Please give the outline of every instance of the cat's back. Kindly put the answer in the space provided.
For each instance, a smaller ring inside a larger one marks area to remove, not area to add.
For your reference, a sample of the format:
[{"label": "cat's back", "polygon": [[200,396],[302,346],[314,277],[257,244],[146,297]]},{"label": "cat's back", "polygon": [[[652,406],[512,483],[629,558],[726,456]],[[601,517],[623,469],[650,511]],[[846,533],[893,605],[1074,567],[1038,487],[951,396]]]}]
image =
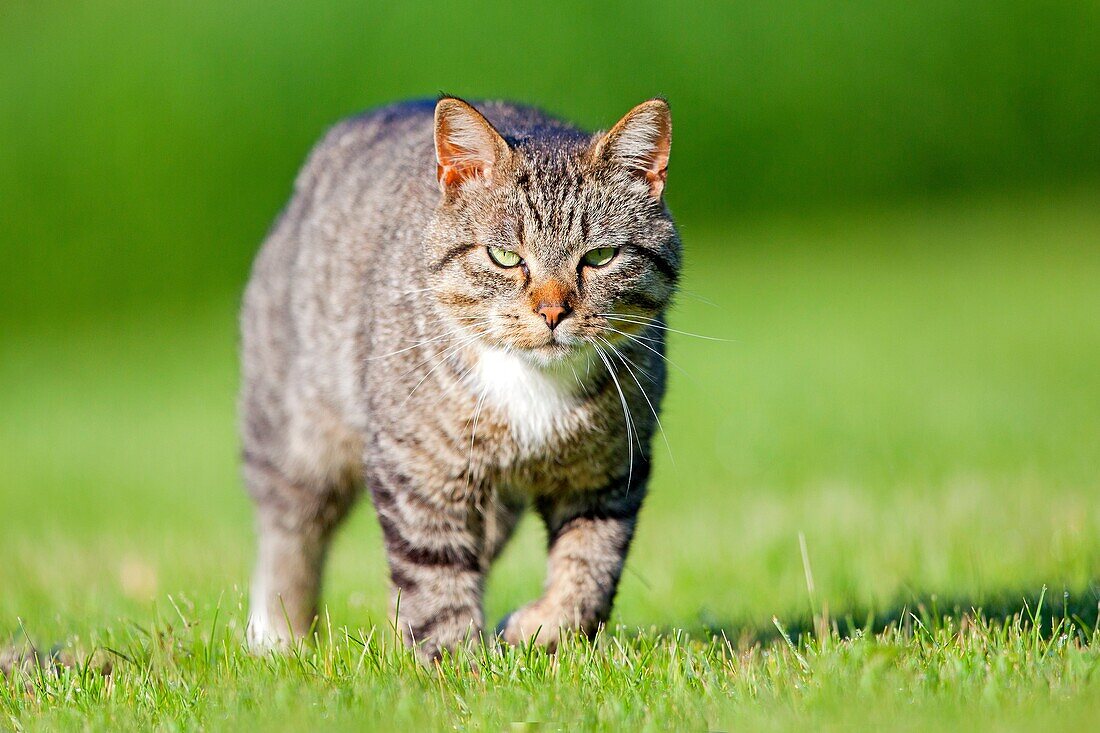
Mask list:
[{"label": "cat's back", "polygon": [[434,104],[427,100],[398,103],[358,114],[336,123],[312,149],[295,180],[292,194],[257,254],[245,294],[243,315],[246,328],[253,319],[276,320],[288,328],[294,299],[311,301],[318,292],[331,291],[331,278],[361,270],[360,260],[371,254],[379,240],[399,229],[412,230],[424,224],[437,191],[432,173],[434,157],[432,132]]},{"label": "cat's back", "polygon": [[[430,154],[434,151],[433,128],[436,99],[415,99],[396,103],[358,113],[336,123],[322,139],[317,148],[321,150],[336,145],[394,145],[427,150]],[[470,102],[510,143],[552,138],[564,134],[568,136],[586,134],[568,122],[552,115],[537,107],[499,100],[485,100]],[[434,179],[434,165],[427,173]]]},{"label": "cat's back", "polygon": [[[410,193],[410,183],[420,193],[429,192],[433,205],[438,198],[434,144],[434,99],[420,99],[393,104],[354,115],[336,124],[319,142],[303,170],[301,184],[324,181],[366,186],[376,183],[379,190],[388,189],[395,194]],[[482,101],[473,104],[511,144],[552,149],[558,141],[587,139],[587,133],[535,107],[500,101]],[[406,185],[395,186],[391,176],[401,176]]]},{"label": "cat's back", "polygon": [[335,208],[348,216],[363,215],[371,211],[393,211],[393,205],[401,206],[408,198],[423,204],[429,204],[437,191],[434,184],[433,114],[434,104],[427,99],[391,105],[352,116],[334,125],[313,150],[296,183],[295,198],[304,198],[310,202],[312,209]]},{"label": "cat's back", "polygon": [[[372,239],[385,238],[389,233],[407,237],[424,228],[439,198],[433,133],[435,99],[420,99],[393,104],[354,115],[334,125],[313,149],[296,180],[294,193],[273,234],[280,230],[302,235],[302,226],[314,222],[322,224],[321,233],[349,232],[367,228],[376,235]],[[487,101],[474,104],[511,144],[552,149],[558,141],[585,137],[585,133],[539,109],[500,101]],[[294,245],[309,244],[300,236]]]},{"label": "cat's back", "polygon": [[[293,194],[257,253],[244,295],[241,314],[244,403],[251,406],[248,413],[281,413],[284,389],[295,380],[309,380],[328,393],[349,391],[346,384],[337,385],[337,373],[359,359],[362,304],[365,295],[376,296],[381,289],[378,252],[394,239],[411,238],[426,224],[439,191],[434,182],[433,102],[413,101],[388,106],[349,117],[333,126],[313,148],[295,180]],[[253,406],[260,401],[266,403],[261,410]],[[331,368],[317,368],[326,362]]]}]

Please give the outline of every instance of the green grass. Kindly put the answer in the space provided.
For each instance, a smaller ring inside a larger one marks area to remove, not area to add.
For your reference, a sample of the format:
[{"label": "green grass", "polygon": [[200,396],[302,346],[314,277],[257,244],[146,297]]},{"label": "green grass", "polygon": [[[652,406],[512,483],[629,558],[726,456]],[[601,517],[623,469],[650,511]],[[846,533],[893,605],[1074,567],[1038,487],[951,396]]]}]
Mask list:
[{"label": "green grass", "polygon": [[[251,555],[250,511],[236,476],[234,294],[209,300],[206,309],[164,310],[109,320],[90,316],[10,333],[0,346],[0,633],[85,652],[108,647],[118,652],[110,679],[77,671],[0,686],[0,726],[62,728],[306,727],[318,719],[355,728],[500,730],[513,721],[543,721],[546,729],[785,729],[1049,727],[1055,717],[1084,726],[1100,712],[1100,642],[1095,633],[1100,562],[1100,224],[1095,189],[1049,197],[983,200],[685,229],[689,272],[673,326],[732,341],[672,337],[672,385],[664,419],[672,456],[658,443],[655,477],[610,631],[594,645],[571,643],[555,660],[529,650],[463,658],[434,672],[421,669],[393,645],[378,529],[365,504],[340,536],[332,557],[318,644],[291,658],[251,658],[242,651],[243,591]],[[492,576],[486,608],[493,619],[539,592],[544,554],[541,528],[528,521]]]}]

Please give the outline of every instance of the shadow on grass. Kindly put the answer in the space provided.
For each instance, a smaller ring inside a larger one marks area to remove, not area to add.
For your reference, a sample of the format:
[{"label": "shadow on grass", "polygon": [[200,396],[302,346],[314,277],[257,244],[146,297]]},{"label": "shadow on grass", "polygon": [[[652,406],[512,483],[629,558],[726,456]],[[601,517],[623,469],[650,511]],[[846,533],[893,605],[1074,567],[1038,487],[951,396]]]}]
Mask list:
[{"label": "shadow on grass", "polygon": [[966,619],[981,619],[995,624],[1020,621],[1046,638],[1054,632],[1067,634],[1071,627],[1075,633],[1089,637],[1096,633],[1100,619],[1100,581],[1094,581],[1082,588],[1043,588],[978,594],[971,596],[912,595],[908,598],[900,598],[886,608],[844,607],[831,609],[826,606],[817,608],[813,614],[766,621],[756,620],[741,622],[717,618],[705,611],[700,614],[698,630],[710,635],[723,636],[741,645],[776,642],[786,636],[795,641],[824,633],[833,633],[842,639],[861,634],[877,634],[896,629],[909,634],[917,627],[936,630],[952,625],[956,627]]}]

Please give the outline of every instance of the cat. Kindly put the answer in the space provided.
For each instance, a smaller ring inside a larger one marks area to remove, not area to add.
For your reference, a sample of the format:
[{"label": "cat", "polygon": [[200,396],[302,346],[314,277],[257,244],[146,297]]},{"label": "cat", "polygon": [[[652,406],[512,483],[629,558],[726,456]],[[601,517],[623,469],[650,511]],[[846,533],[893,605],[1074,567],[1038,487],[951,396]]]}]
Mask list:
[{"label": "cat", "polygon": [[396,104],[340,122],[315,148],[296,181],[293,196],[257,254],[243,300],[240,414],[244,480],[255,505],[258,556],[251,587],[247,640],[257,650],[284,647],[307,635],[316,616],[325,549],[364,485],[377,511],[388,560],[393,600],[404,639],[425,661],[483,637],[482,596],[486,574],[526,507],[533,505],[549,532],[548,572],[542,597],[508,615],[497,630],[506,643],[534,642],[554,650],[562,633],[593,634],[609,615],[650,472],[650,449],[665,388],[665,313],[675,292],[681,263],[681,242],[663,197],[671,138],[670,107],[660,98],[637,105],[607,133],[590,134],[532,108],[495,102],[474,105],[448,95],[437,100]]}]

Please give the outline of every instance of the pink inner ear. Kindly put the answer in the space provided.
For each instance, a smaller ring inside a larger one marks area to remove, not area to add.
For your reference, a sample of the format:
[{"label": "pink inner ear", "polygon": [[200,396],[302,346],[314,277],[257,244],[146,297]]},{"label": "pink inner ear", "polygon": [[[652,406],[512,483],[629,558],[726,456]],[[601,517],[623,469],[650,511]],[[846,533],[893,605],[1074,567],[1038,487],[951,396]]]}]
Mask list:
[{"label": "pink inner ear", "polygon": [[662,194],[667,176],[667,166],[656,170],[650,170],[646,172],[646,178],[650,186],[650,191],[653,196],[658,197]]},{"label": "pink inner ear", "polygon": [[438,163],[437,168],[437,177],[442,186],[454,186],[472,178],[484,175],[488,172],[489,164],[477,151],[457,144],[453,143],[454,131],[452,125],[445,123],[440,126],[437,148]]},{"label": "pink inner ear", "polygon": [[436,135],[437,177],[442,188],[454,187],[477,177],[488,183],[502,143],[492,127],[474,109],[462,104],[449,104],[437,112]]},{"label": "pink inner ear", "polygon": [[459,185],[467,180],[477,177],[488,177],[491,170],[490,166],[467,163],[463,165],[437,165],[437,178],[442,185],[447,187]]}]

